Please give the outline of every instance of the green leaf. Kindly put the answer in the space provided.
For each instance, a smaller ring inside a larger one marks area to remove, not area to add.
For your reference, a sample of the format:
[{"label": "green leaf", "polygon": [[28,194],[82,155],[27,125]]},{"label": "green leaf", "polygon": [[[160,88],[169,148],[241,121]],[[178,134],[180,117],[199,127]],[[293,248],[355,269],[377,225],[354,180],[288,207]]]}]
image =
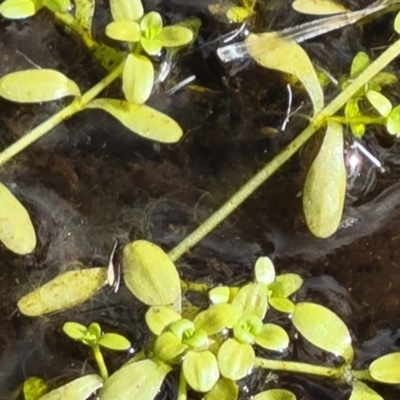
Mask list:
[{"label": "green leaf", "polygon": [[229,287],[225,286],[221,286],[211,289],[208,294],[210,301],[214,304],[219,304],[228,302],[230,298],[230,291]]},{"label": "green leaf", "polygon": [[234,381],[225,378],[221,378],[212,389],[205,395],[204,400],[237,400],[239,391],[238,386]]},{"label": "green leaf", "polygon": [[110,0],[110,4],[112,16],[114,21],[117,21],[125,19],[136,20],[140,19],[144,13],[143,6],[141,0]]},{"label": "green leaf", "polygon": [[350,77],[354,78],[356,77],[370,65],[371,61],[367,53],[363,52],[359,52],[354,58],[352,62],[350,73]]},{"label": "green leaf", "polygon": [[33,69],[10,73],[4,76],[0,80],[0,96],[14,102],[27,103],[33,103],[50,101],[59,99],[68,96],[80,96],[80,91],[76,83],[69,79],[63,74],[57,71],[49,69]]},{"label": "green leaf", "polygon": [[272,389],[260,393],[256,395],[253,399],[254,400],[296,400],[296,396],[291,392],[287,390],[283,389]]},{"label": "green leaf", "polygon": [[276,275],[275,272],[275,268],[273,264],[273,263],[269,257],[261,257],[256,260],[254,271],[255,269],[255,278],[258,283],[262,283],[266,285],[270,285],[275,279]]},{"label": "green leaf", "polygon": [[314,110],[314,115],[321,111],[324,106],[324,97],[322,88],[319,82],[317,74],[306,52],[296,43],[283,38],[273,32],[271,33],[265,33],[258,35],[251,35],[245,40],[248,45],[248,51],[253,59],[262,66],[266,68],[278,70],[293,75],[301,81],[312,101]]},{"label": "green leaf", "polygon": [[238,309],[241,315],[249,314],[254,315],[258,317],[262,320],[265,316],[267,309],[268,303],[266,294],[263,290],[260,285],[256,284],[247,284],[240,289],[238,293],[234,298],[231,305]]},{"label": "green leaf", "polygon": [[172,361],[176,359],[184,353],[188,348],[188,346],[182,343],[180,339],[172,332],[164,332],[157,338],[154,347],[154,353],[158,360],[165,361],[165,362]]},{"label": "green leaf", "polygon": [[349,12],[349,10],[339,3],[329,0],[296,0],[292,3],[292,7],[296,12],[312,15],[326,15]]},{"label": "green leaf", "polygon": [[198,329],[193,332],[193,333],[189,335],[185,335],[185,336],[182,341],[183,344],[188,345],[190,349],[197,351],[201,351],[206,350],[208,349],[210,345],[210,341],[206,332],[203,330]]},{"label": "green leaf", "polygon": [[166,115],[152,108],[142,105],[133,104],[125,101],[112,99],[96,99],[88,104],[85,108],[99,108],[109,113],[117,119],[130,130],[146,138],[157,141],[167,143],[173,143],[179,141],[183,133],[179,125],[172,119]]},{"label": "green leaf", "polygon": [[400,13],[397,13],[397,14],[394,21],[394,28],[397,33],[400,33]]},{"label": "green leaf", "polygon": [[198,392],[206,392],[212,389],[218,380],[220,375],[216,357],[209,351],[200,351],[202,352],[189,351],[185,357],[182,366],[182,368],[185,379],[191,388]]},{"label": "green leaf", "polygon": [[299,289],[303,283],[303,279],[297,274],[291,273],[282,274],[277,276],[275,280],[272,284],[268,286],[268,289],[272,291],[272,297],[286,298],[290,296],[299,290]]},{"label": "green leaf", "polygon": [[353,381],[352,386],[352,391],[349,400],[384,400],[382,397],[368,386],[362,382],[358,381]]},{"label": "green leaf", "polygon": [[141,45],[147,54],[153,56],[157,55],[161,50],[162,48],[162,44],[161,40],[157,38],[155,39],[146,39],[146,38],[142,36],[140,41]]},{"label": "green leaf", "polygon": [[81,340],[85,337],[88,332],[88,331],[87,327],[79,323],[73,322],[66,322],[63,326],[63,330],[66,335],[75,340]]},{"label": "green leaf", "polygon": [[226,378],[236,381],[243,378],[249,374],[255,363],[255,354],[251,344],[242,344],[233,339],[228,339],[223,343],[218,352],[218,363],[221,374]]},{"label": "green leaf", "polygon": [[393,108],[393,109],[387,118],[386,123],[387,132],[393,135],[400,136],[400,105],[397,106]]},{"label": "green leaf", "polygon": [[161,33],[163,28],[163,24],[161,15],[157,12],[152,11],[146,14],[141,21],[140,24],[141,31],[144,38],[149,40],[156,39]]},{"label": "green leaf", "polygon": [[141,36],[140,27],[138,23],[134,21],[126,19],[115,21],[111,23],[106,26],[106,35],[111,38],[115,40],[130,42],[135,42],[139,41]]},{"label": "green leaf", "polygon": [[150,96],[153,88],[154,80],[154,70],[152,62],[145,56],[129,54],[125,62],[122,79],[123,83],[123,91],[126,98],[130,103],[141,104],[145,103]]},{"label": "green leaf", "polygon": [[344,149],[343,132],[343,128],[341,124],[331,121],[328,122],[324,140],[319,151],[308,172],[304,187],[303,198],[303,209],[308,227],[315,236],[321,238],[326,238],[334,234],[339,227],[343,211],[346,192],[346,168],[343,153]]},{"label": "green leaf", "polygon": [[262,328],[262,321],[257,317],[253,315],[244,315],[233,328],[233,336],[238,342],[243,343],[253,344],[256,336],[261,332]]},{"label": "green leaf", "polygon": [[392,105],[389,99],[380,93],[376,91],[372,90],[369,90],[366,94],[367,99],[368,99],[371,104],[382,116],[386,117],[389,115],[392,110]]},{"label": "green leaf", "polygon": [[182,26],[174,25],[172,26],[168,26],[163,28],[161,32],[158,36],[158,39],[161,40],[163,47],[177,47],[185,45],[191,42],[193,38],[193,32],[189,29]]},{"label": "green leaf", "polygon": [[166,327],[172,323],[181,319],[181,315],[170,307],[160,306],[154,306],[150,307],[146,313],[145,318],[147,325],[152,333],[158,336],[163,332]]},{"label": "green leaf", "polygon": [[211,305],[208,309],[201,312],[194,318],[194,322],[196,329],[200,329],[204,330],[207,334],[211,336],[216,334],[227,328],[232,328],[240,318],[241,314],[237,309],[230,304],[224,303],[221,304]]},{"label": "green leaf", "polygon": [[269,323],[263,325],[260,333],[255,337],[255,341],[257,344],[265,349],[275,351],[281,352],[288,348],[290,341],[289,337],[285,330],[281,327],[274,324]]},{"label": "green leaf", "polygon": [[23,386],[23,391],[24,399],[27,400],[38,400],[44,395],[49,392],[49,388],[45,381],[43,379],[36,377],[29,377],[24,381]]},{"label": "green leaf", "polygon": [[39,399],[42,400],[58,400],[62,399],[75,400],[84,400],[88,398],[97,390],[103,386],[103,380],[97,375],[93,374],[91,375],[87,375],[77,379],[61,387],[51,391]]},{"label": "green leaf", "polygon": [[174,334],[179,340],[183,340],[183,338],[189,334],[192,334],[196,329],[193,321],[190,320],[185,318],[183,318],[170,324],[168,328],[168,330]]},{"label": "green leaf", "polygon": [[[348,118],[353,118],[362,116],[357,99],[351,99],[346,103],[345,108],[345,116]],[[360,138],[364,135],[365,131],[365,124],[350,124],[350,127],[352,132],[355,137]]]},{"label": "green leaf", "polygon": [[139,300],[148,305],[162,305],[166,306],[173,305],[178,312],[180,308],[181,296],[180,282],[178,273],[174,264],[165,252],[158,246],[150,242],[143,240],[138,240],[125,245],[123,252],[123,273],[125,282],[128,288]]},{"label": "green leaf", "polygon": [[253,11],[253,10],[238,6],[234,6],[229,8],[226,14],[226,15],[229,20],[230,21],[234,23],[241,23],[247,19],[248,17],[252,15]]},{"label": "green leaf", "polygon": [[100,338],[102,334],[102,330],[99,323],[94,322],[90,324],[88,328],[88,332],[91,336],[92,335],[97,338]]},{"label": "green leaf", "polygon": [[95,0],[75,0],[75,18],[77,22],[88,35],[92,38],[92,22],[95,9]]},{"label": "green leaf", "polygon": [[369,367],[369,371],[372,378],[380,382],[391,384],[400,384],[400,352],[395,352],[381,357],[374,361],[372,363]]},{"label": "green leaf", "polygon": [[22,19],[27,18],[36,14],[36,13],[41,7],[37,5],[37,3],[31,0],[5,0],[0,6],[0,13],[4,18],[13,19]]},{"label": "green leaf", "polygon": [[103,347],[107,348],[111,350],[120,351],[124,351],[128,350],[131,346],[131,345],[130,341],[123,336],[119,334],[113,333],[106,333],[99,339],[98,344]]},{"label": "green leaf", "polygon": [[0,201],[1,205],[0,210],[0,240],[8,249],[17,254],[24,255],[33,252],[36,246],[36,236],[33,225],[28,213],[24,207],[13,194],[9,191],[7,187],[0,183]]},{"label": "green leaf", "polygon": [[310,342],[315,346],[341,357],[349,364],[352,360],[354,355],[350,333],[344,323],[338,316],[328,309],[318,304],[304,302],[296,304],[292,317],[292,322],[298,331]]},{"label": "green leaf", "polygon": [[295,305],[292,301],[286,298],[281,298],[273,297],[268,299],[268,304],[276,310],[281,312],[290,314],[294,311]]},{"label": "green leaf", "polygon": [[72,7],[70,0],[41,0],[43,5],[53,12],[58,13],[64,13],[69,11]]},{"label": "green leaf", "polygon": [[153,400],[157,395],[166,375],[172,370],[169,366],[163,363],[159,363],[149,360],[143,360],[141,361],[129,364],[121,368],[107,379],[99,396],[101,400],[130,400],[134,399],[147,400]]},{"label": "green leaf", "polygon": [[20,312],[27,316],[40,316],[52,312],[65,310],[81,304],[95,295],[101,288],[107,284],[107,269],[98,267],[71,271],[61,274],[41,287],[29,293],[21,298],[17,304]]},{"label": "green leaf", "polygon": [[372,78],[368,85],[368,87],[369,87],[371,83],[379,86],[390,85],[391,85],[397,82],[398,80],[397,76],[393,73],[382,71],[381,71]]}]

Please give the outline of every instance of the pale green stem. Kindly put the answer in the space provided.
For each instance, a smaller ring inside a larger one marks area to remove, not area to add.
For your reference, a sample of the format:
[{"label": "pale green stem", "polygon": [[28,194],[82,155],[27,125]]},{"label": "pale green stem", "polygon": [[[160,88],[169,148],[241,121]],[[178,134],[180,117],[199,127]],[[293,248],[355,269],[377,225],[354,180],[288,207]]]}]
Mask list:
[{"label": "pale green stem", "polygon": [[351,374],[354,379],[366,381],[377,382],[371,376],[368,370],[351,370]]},{"label": "pale green stem", "polygon": [[182,291],[193,291],[201,293],[208,293],[210,286],[205,283],[194,282],[181,280],[181,287]]},{"label": "pale green stem", "polygon": [[48,119],[26,134],[10,146],[0,153],[0,166],[1,166],[30,145],[43,136],[56,126],[76,113],[82,111],[89,102],[121,75],[124,63],[121,63],[103,79],[84,94],[81,98],[77,98],[69,105]]},{"label": "pale green stem", "polygon": [[364,85],[369,81],[389,63],[400,54],[400,40],[398,40],[384,52],[374,61],[348,86],[319,113],[305,130],[301,133],[260,171],[255,175],[246,183],[218,210],[213,214],[188,236],[174,248],[169,253],[169,257],[175,261],[201,240],[226,218],[237,208],[263,183],[297,152],[316,131],[325,124],[326,118],[333,115],[342,108],[351,97]]},{"label": "pale green stem", "polygon": [[177,396],[177,400],[187,400],[187,383],[184,376],[182,369],[181,369],[180,373],[179,382],[178,392]]},{"label": "pale green stem", "polygon": [[277,360],[272,360],[260,358],[256,358],[255,366],[264,369],[284,371],[300,373],[326,377],[331,378],[338,379],[343,376],[344,368],[331,368],[327,367],[308,364],[297,362]]},{"label": "pale green stem", "polygon": [[107,368],[105,364],[103,356],[101,352],[100,347],[99,345],[94,345],[91,347],[94,355],[95,360],[98,366],[100,373],[101,376],[104,381],[109,377]]},{"label": "pale green stem", "polygon": [[328,120],[331,121],[337,122],[341,124],[347,124],[345,125],[354,124],[365,124],[363,125],[372,124],[379,125],[385,123],[386,119],[385,117],[372,117],[366,116],[354,117],[332,116],[333,117],[328,117]]}]

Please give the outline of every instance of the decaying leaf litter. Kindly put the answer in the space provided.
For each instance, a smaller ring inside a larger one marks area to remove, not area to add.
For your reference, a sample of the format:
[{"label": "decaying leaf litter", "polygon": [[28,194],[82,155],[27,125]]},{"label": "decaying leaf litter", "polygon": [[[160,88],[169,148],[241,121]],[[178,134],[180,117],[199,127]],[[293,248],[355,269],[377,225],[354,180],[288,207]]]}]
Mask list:
[{"label": "decaying leaf litter", "polygon": [[[235,188],[298,131],[302,121],[294,120],[289,128],[278,137],[264,137],[260,132],[264,126],[278,126],[286,111],[286,83],[279,74],[257,70],[244,71],[228,79],[229,87],[223,85],[224,70],[216,65],[213,56],[202,60],[200,64],[183,59],[183,67],[200,71],[200,84],[215,91],[207,97],[191,92],[178,93],[175,99],[154,98],[162,107],[184,118],[180,122],[190,134],[180,146],[163,148],[117,133],[121,128],[106,116],[95,118],[89,113],[69,122],[36,146],[13,165],[9,165],[2,173],[6,183],[15,183],[14,192],[19,194],[35,217],[36,224],[42,226],[38,254],[25,260],[23,264],[4,250],[4,258],[17,267],[5,272],[5,279],[26,281],[33,269],[38,279],[24,284],[26,289],[58,274],[60,267],[77,258],[84,262],[104,264],[115,236],[126,241],[130,237],[149,237],[170,248],[193,226],[226,198],[226,192]],[[370,317],[382,310],[382,319],[375,322],[379,326],[385,318],[394,322],[398,316],[385,287],[387,276],[394,267],[397,254],[395,249],[396,215],[393,228],[382,237],[361,239],[355,247],[339,251],[336,259],[348,259],[333,267],[307,264],[301,260],[318,252],[319,241],[300,231],[299,239],[303,244],[303,254],[294,251],[296,243],[289,244],[285,232],[296,223],[299,207],[295,200],[302,169],[294,162],[263,188],[237,214],[189,256],[183,267],[190,276],[215,276],[216,281],[225,276],[235,281],[247,275],[250,261],[266,249],[274,250],[282,269],[308,271],[314,275],[331,274],[344,286],[352,288],[358,301],[366,301],[371,304],[384,295],[389,298],[380,307],[369,311],[357,325],[360,331]],[[375,210],[374,198],[396,179],[396,143],[383,138],[375,144],[371,137],[371,145],[382,161],[390,164],[393,176],[379,176],[378,185],[370,194],[358,193],[361,210],[360,222],[379,229],[394,217],[387,210],[385,216]],[[32,123],[32,109],[2,102],[2,109],[9,110],[2,121],[8,129],[3,139],[6,144],[11,135],[18,136]],[[24,23],[23,32],[31,33],[37,23],[49,32],[49,41],[56,44],[65,41],[65,52],[69,54],[67,40],[58,38],[59,32],[43,17],[38,21]],[[16,24],[3,25],[6,40],[1,49],[6,52],[16,35]],[[319,42],[322,55],[336,48],[325,39],[307,45],[313,55]],[[7,289],[3,294],[4,318],[8,318],[16,298],[11,299]],[[353,46],[347,32],[339,32],[332,35],[333,42]],[[371,281],[371,273],[381,283],[380,295],[371,292],[370,286],[361,284]],[[381,200],[390,210],[396,205],[396,198],[389,190]],[[349,30],[369,43],[380,38],[365,36],[355,27]],[[11,334],[4,337],[12,350],[17,345]],[[337,58],[347,67],[346,60],[355,54],[350,52]],[[11,125],[11,117],[22,114],[17,126]],[[341,231],[338,238],[352,238],[352,232]],[[296,103],[308,98],[298,89]],[[383,253],[361,251],[373,247],[384,249]],[[46,334],[51,336],[54,321],[50,320]],[[260,82],[271,82],[271,88],[261,88]],[[11,330],[21,323],[13,317]],[[325,252],[330,253],[335,249],[334,241]],[[35,52],[31,50],[24,54],[31,59]],[[328,256],[328,262],[335,264],[335,256]],[[46,61],[33,58],[35,62],[45,65]],[[356,184],[361,186],[364,178],[363,174]],[[396,278],[391,292],[395,297]],[[112,318],[108,316],[108,323],[116,325]],[[360,208],[350,205],[355,214]],[[21,55],[20,63],[28,62]],[[290,260],[291,251],[297,256]],[[219,91],[230,96],[218,95]]]}]

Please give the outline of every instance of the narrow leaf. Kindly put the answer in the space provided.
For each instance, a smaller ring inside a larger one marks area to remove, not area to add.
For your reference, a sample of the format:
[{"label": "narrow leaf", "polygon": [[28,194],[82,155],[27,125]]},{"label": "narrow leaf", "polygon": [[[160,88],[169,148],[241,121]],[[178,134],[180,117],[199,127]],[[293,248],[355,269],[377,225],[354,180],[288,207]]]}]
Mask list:
[{"label": "narrow leaf", "polygon": [[302,13],[313,15],[327,15],[348,12],[346,11],[350,11],[341,4],[330,0],[295,0],[292,4],[292,8],[296,11]]},{"label": "narrow leaf", "polygon": [[154,70],[152,62],[145,56],[130,54],[127,58],[124,67],[122,81],[123,79],[123,91],[127,100],[131,103],[142,104],[146,102],[150,96],[153,88],[154,80]]},{"label": "narrow leaf", "polygon": [[116,371],[105,383],[101,391],[99,396],[101,400],[130,400],[134,399],[147,400],[154,400],[166,376],[172,369],[165,364],[147,360],[141,361],[129,364]]},{"label": "narrow leaf", "polygon": [[180,282],[178,273],[174,264],[165,252],[158,246],[150,242],[143,240],[139,240],[128,244],[124,247],[123,254],[123,273],[125,282],[128,288],[139,300],[148,305],[161,305],[165,306],[174,305],[180,308],[181,294]]},{"label": "narrow leaf", "polygon": [[127,340],[124,336],[114,333],[107,333],[99,339],[98,344],[103,347],[116,351],[124,351],[128,350],[131,346],[131,344],[128,339]]},{"label": "narrow leaf", "polygon": [[369,368],[370,375],[377,381],[389,384],[400,384],[400,352],[393,353],[388,354],[379,358],[372,363]]},{"label": "narrow leaf", "polygon": [[310,342],[315,346],[334,354],[334,355],[343,357],[347,363],[352,361],[354,353],[350,334],[345,324],[338,316],[328,309],[320,305],[312,303],[298,303],[296,306],[292,316],[292,321],[297,330]]},{"label": "narrow leaf", "polygon": [[28,213],[24,207],[13,194],[9,191],[7,187],[0,183],[0,240],[7,248],[15,253],[22,255],[29,254],[35,249],[36,243],[36,236],[33,225]]},{"label": "narrow leaf", "polygon": [[58,400],[62,399],[75,400],[84,400],[88,398],[97,390],[103,386],[103,380],[97,375],[93,374],[91,375],[87,375],[77,379],[67,384],[48,393],[39,399],[42,400]]},{"label": "narrow leaf", "polygon": [[69,271],[58,276],[41,287],[29,293],[21,298],[18,303],[18,307],[21,313],[28,316],[40,316],[52,312],[65,310],[81,304],[89,299],[97,293],[107,282],[107,268],[92,268],[79,270]]},{"label": "narrow leaf", "polygon": [[274,33],[264,33],[259,35],[251,35],[245,40],[248,44],[248,51],[253,59],[262,66],[266,68],[278,70],[287,73],[291,74],[301,81],[312,101],[314,110],[314,115],[321,111],[324,105],[324,95],[315,70],[306,52],[296,43],[280,37]]},{"label": "narrow leaf", "polygon": [[0,96],[14,102],[27,103],[45,102],[59,99],[68,96],[80,96],[80,91],[78,85],[63,74],[57,71],[49,69],[32,69],[11,73],[4,76],[0,79]]},{"label": "narrow leaf", "polygon": [[326,238],[334,234],[337,230],[341,221],[345,198],[346,190],[346,171],[343,150],[344,143],[343,138],[342,125],[335,122],[328,122],[325,137],[319,151],[308,172],[304,187],[303,200],[303,208],[307,224],[311,232],[317,237]]},{"label": "narrow leaf", "polygon": [[389,99],[380,93],[376,91],[372,90],[369,90],[366,94],[366,96],[371,104],[379,113],[381,115],[385,117],[389,115],[392,110],[392,105]]},{"label": "narrow leaf", "polygon": [[157,141],[167,143],[173,143],[179,141],[183,133],[179,125],[172,119],[166,115],[154,109],[147,106],[134,104],[119,100],[111,99],[98,99],[88,103],[87,108],[99,108],[111,114],[130,130],[146,138]]}]

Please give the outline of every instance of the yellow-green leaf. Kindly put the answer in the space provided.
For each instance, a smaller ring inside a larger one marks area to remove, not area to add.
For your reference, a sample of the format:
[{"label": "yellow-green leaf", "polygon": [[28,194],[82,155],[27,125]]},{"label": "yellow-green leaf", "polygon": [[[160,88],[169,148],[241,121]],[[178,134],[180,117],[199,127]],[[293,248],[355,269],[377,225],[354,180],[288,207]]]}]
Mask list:
[{"label": "yellow-green leaf", "polygon": [[23,386],[23,390],[24,400],[38,400],[43,397],[43,395],[49,392],[49,387],[43,379],[36,377],[29,377],[24,381]]},{"label": "yellow-green leaf", "polygon": [[111,114],[130,130],[146,138],[157,141],[167,143],[173,143],[179,141],[183,133],[181,127],[172,119],[166,115],[148,106],[133,104],[126,101],[111,99],[96,99],[88,104],[86,108],[99,108]]},{"label": "yellow-green leaf", "polygon": [[0,96],[14,102],[27,103],[45,102],[59,99],[68,96],[80,96],[80,91],[78,85],[63,74],[57,71],[49,69],[32,69],[10,73],[4,76],[0,80]]},{"label": "yellow-green leaf", "polygon": [[0,6],[0,13],[4,18],[13,19],[23,19],[34,15],[40,8],[34,1],[30,0],[5,0]]},{"label": "yellow-green leaf", "polygon": [[180,339],[173,333],[168,331],[161,334],[156,340],[154,346],[154,355],[158,360],[167,362],[172,361],[183,354],[188,348],[188,346],[182,343]]},{"label": "yellow-green leaf", "polygon": [[211,352],[206,350],[201,352],[189,351],[184,360],[182,365],[182,369],[185,379],[191,388],[198,392],[206,392],[212,389],[218,380],[220,375],[216,357]]},{"label": "yellow-green leaf", "polygon": [[352,342],[350,334],[344,322],[334,313],[330,310],[318,304],[305,302],[296,304],[295,310],[292,315],[292,321],[297,330],[310,342],[315,346],[334,354],[334,355],[343,357],[347,363],[351,362],[354,354],[352,346]]},{"label": "yellow-green leaf", "polygon": [[224,329],[233,327],[239,319],[241,315],[241,311],[238,310],[230,304],[223,303],[219,304],[211,305],[208,309],[201,312],[194,318],[194,323],[197,329],[201,329],[205,331],[208,335],[214,335],[221,332]]},{"label": "yellow-green leaf", "polygon": [[218,364],[222,375],[226,378],[236,381],[243,378],[249,374],[255,363],[255,354],[251,344],[242,344],[233,339],[228,339],[223,343],[218,352]]},{"label": "yellow-green leaf", "polygon": [[88,398],[97,390],[103,386],[103,380],[97,375],[93,374],[91,375],[87,375],[77,379],[63,386],[51,391],[39,399],[42,400],[58,400],[62,399],[75,400],[84,400]]},{"label": "yellow-green leaf", "polygon": [[287,390],[283,389],[272,389],[260,393],[256,395],[253,399],[254,400],[296,400],[296,396],[291,392]]},{"label": "yellow-green leaf", "polygon": [[259,257],[256,262],[255,265],[254,269],[256,281],[263,284],[268,285],[272,283],[275,279],[276,275],[275,273],[275,269],[273,263],[269,257]]},{"label": "yellow-green leaf", "polygon": [[143,6],[141,0],[110,0],[110,4],[112,16],[114,21],[125,19],[136,20],[140,19],[144,13]]},{"label": "yellow-green leaf", "polygon": [[166,306],[173,305],[178,312],[180,308],[181,296],[180,282],[178,273],[174,264],[166,253],[158,246],[150,242],[143,240],[139,240],[125,245],[123,252],[123,274],[125,282],[130,291],[140,300],[144,303],[151,306],[161,305]]},{"label": "yellow-green leaf", "polygon": [[108,378],[104,384],[99,396],[101,400],[131,400],[135,399],[146,400],[154,400],[158,393],[166,375],[171,371],[171,367],[165,364],[147,359],[129,364],[121,368]]},{"label": "yellow-green leaf", "polygon": [[123,19],[121,20],[115,21],[111,23],[106,26],[106,35],[111,38],[115,40],[130,42],[135,42],[139,41],[141,36],[140,27],[138,23],[134,21],[127,19]]},{"label": "yellow-green leaf", "polygon": [[212,389],[205,395],[204,400],[237,400],[239,391],[238,386],[234,381],[225,378],[221,378]]},{"label": "yellow-green leaf", "polygon": [[329,0],[295,0],[292,4],[293,9],[298,12],[313,15],[327,15],[332,14],[343,13],[349,11],[349,10],[339,3]]},{"label": "yellow-green leaf", "polygon": [[392,110],[392,105],[390,101],[387,97],[383,95],[379,92],[373,90],[369,90],[366,94],[367,99],[368,99],[371,104],[379,113],[381,115],[384,117],[388,116]]},{"label": "yellow-green leaf", "polygon": [[344,143],[343,138],[343,129],[341,124],[334,122],[328,122],[324,139],[320,149],[308,172],[304,187],[303,200],[303,208],[307,224],[310,230],[316,237],[327,238],[336,232],[339,226],[342,216],[344,205],[346,190],[346,171],[343,150]]},{"label": "yellow-green leaf", "polygon": [[250,9],[243,7],[237,6],[233,6],[228,9],[226,15],[229,20],[230,21],[234,23],[241,23],[247,19],[247,18],[253,14],[253,11],[250,7]]},{"label": "yellow-green leaf", "polygon": [[95,0],[75,0],[75,17],[78,23],[85,31],[91,38],[92,34],[91,32],[92,28],[92,21],[95,9]]},{"label": "yellow-green leaf", "polygon": [[107,269],[100,267],[70,271],[63,273],[45,284],[24,296],[18,302],[18,307],[21,313],[28,316],[40,316],[52,312],[65,310],[83,303],[88,300],[98,292],[107,282]]},{"label": "yellow-green leaf", "polygon": [[301,81],[310,97],[313,104],[314,115],[321,111],[324,105],[324,98],[323,91],[316,72],[306,52],[295,42],[282,38],[274,33],[264,33],[257,35],[251,35],[246,39],[248,51],[252,58],[258,63],[266,68],[278,70],[293,75]]},{"label": "yellow-green leaf", "polygon": [[257,316],[261,321],[265,316],[268,305],[267,297],[261,286],[257,284],[247,284],[241,288],[232,301],[231,305],[239,310],[242,315],[249,314]]},{"label": "yellow-green leaf", "polygon": [[352,391],[349,400],[384,400],[381,396],[368,386],[362,382],[358,381],[354,381],[352,384]]},{"label": "yellow-green leaf", "polygon": [[123,83],[123,90],[125,97],[130,103],[141,104],[145,103],[150,96],[153,88],[154,78],[154,70],[152,62],[146,57],[141,55],[129,54],[125,62],[122,79]]},{"label": "yellow-green leaf", "polygon": [[400,352],[396,352],[381,357],[374,361],[369,367],[369,370],[371,377],[380,382],[391,384],[400,384]]},{"label": "yellow-green leaf", "polygon": [[23,255],[31,253],[34,249],[36,245],[36,235],[30,218],[28,213],[24,207],[8,189],[7,187],[0,183],[0,240],[7,248],[15,253]]},{"label": "yellow-green leaf", "polygon": [[193,31],[188,28],[182,26],[176,25],[168,26],[163,28],[161,32],[158,36],[158,39],[161,40],[163,47],[176,47],[185,45],[192,41],[193,37]]},{"label": "yellow-green leaf", "polygon": [[181,315],[170,307],[160,306],[154,306],[150,307],[146,313],[145,318],[147,325],[153,334],[160,335],[167,326],[173,322],[180,320],[182,318]]},{"label": "yellow-green leaf", "polygon": [[290,340],[285,330],[281,327],[275,324],[269,323],[263,325],[260,333],[255,337],[255,341],[257,344],[265,349],[269,350],[282,352],[284,350],[289,347]]}]

